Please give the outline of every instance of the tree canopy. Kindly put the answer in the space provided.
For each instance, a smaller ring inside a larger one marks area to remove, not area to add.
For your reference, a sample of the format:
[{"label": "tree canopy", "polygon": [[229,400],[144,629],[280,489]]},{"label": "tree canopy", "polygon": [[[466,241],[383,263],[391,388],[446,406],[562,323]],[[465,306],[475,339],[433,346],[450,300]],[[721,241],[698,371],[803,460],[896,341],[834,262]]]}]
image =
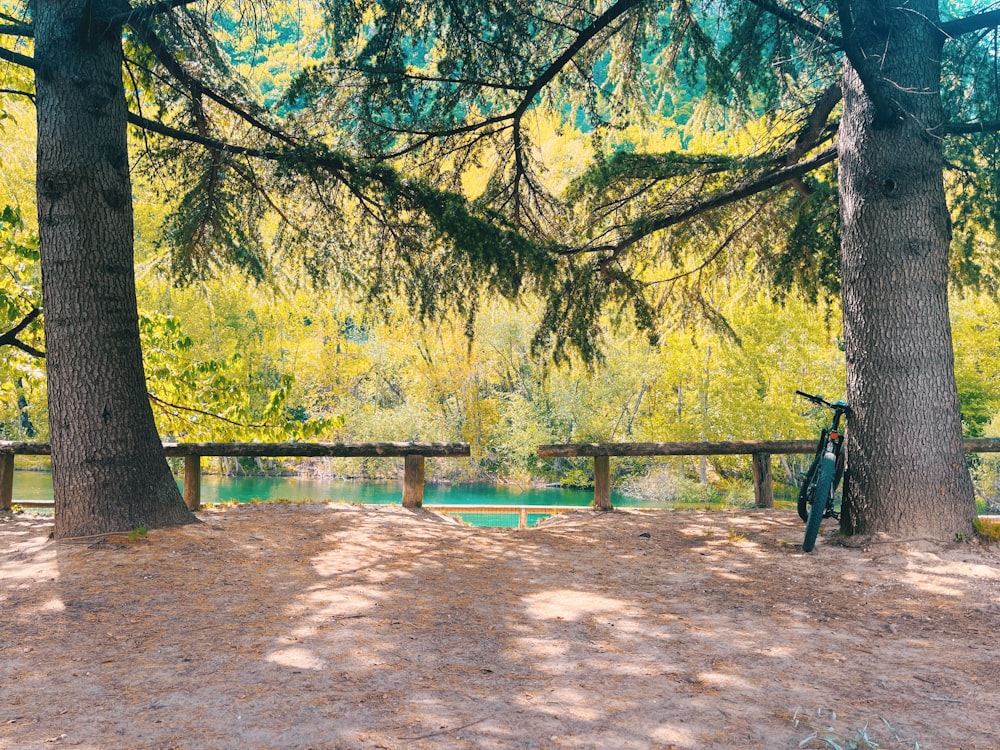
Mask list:
[{"label": "tree canopy", "polygon": [[[553,339],[560,355],[568,344],[589,359],[598,354],[600,309],[627,303],[639,324],[654,330],[682,306],[713,315],[697,288],[706,268],[738,246],[755,251],[761,275],[780,294],[795,284],[814,298],[839,294],[835,141],[840,115],[839,71],[854,49],[837,7],[819,4],[804,11],[768,2],[735,2],[724,6],[623,0],[612,3],[316,3],[294,13],[287,3],[164,3],[141,7],[127,16],[125,78],[131,89],[130,122],[143,129],[141,167],[182,176],[164,238],[178,279],[193,280],[233,263],[260,280],[275,249],[291,250],[318,280],[334,275],[378,305],[403,292],[421,315],[474,314],[477,291],[542,294],[549,304],[537,345]],[[938,130],[946,142],[955,233],[952,276],[956,282],[995,285],[996,230],[998,130],[996,56],[991,47],[998,12],[962,5],[938,25],[945,46],[943,95],[948,119]],[[572,165],[549,165],[538,146],[549,130],[577,131]],[[7,39],[31,38],[30,17],[12,3],[5,14]],[[17,41],[0,51],[9,62],[31,65]],[[242,75],[257,62],[281,72],[251,81]],[[651,270],[672,266],[680,273],[654,279]]]}]

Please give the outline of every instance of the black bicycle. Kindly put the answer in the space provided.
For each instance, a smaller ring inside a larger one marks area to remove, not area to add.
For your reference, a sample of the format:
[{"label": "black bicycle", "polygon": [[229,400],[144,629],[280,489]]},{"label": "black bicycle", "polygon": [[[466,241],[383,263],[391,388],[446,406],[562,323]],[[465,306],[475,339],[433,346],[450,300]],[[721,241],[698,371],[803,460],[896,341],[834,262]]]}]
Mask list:
[{"label": "black bicycle", "polygon": [[844,454],[843,450],[844,434],[840,428],[842,418],[851,411],[844,401],[829,402],[819,396],[796,390],[797,394],[815,404],[832,410],[833,414],[830,426],[823,429],[813,461],[801,486],[798,498],[798,513],[807,526],[802,546],[804,552],[811,552],[814,548],[823,518],[833,518],[839,521],[840,513],[835,510],[834,500],[836,491],[844,473]]}]

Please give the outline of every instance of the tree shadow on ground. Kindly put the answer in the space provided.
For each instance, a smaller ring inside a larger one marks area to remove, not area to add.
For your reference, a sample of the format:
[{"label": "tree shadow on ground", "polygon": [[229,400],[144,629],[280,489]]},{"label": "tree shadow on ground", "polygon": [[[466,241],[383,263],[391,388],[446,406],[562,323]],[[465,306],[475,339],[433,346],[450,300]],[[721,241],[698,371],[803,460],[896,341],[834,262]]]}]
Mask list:
[{"label": "tree shadow on ground", "polygon": [[312,505],[236,508],[204,515],[205,524],[87,545],[48,544],[29,534],[0,558],[8,636],[0,678],[0,737],[14,749],[64,735],[81,746],[230,747],[498,747],[794,747],[820,729],[803,747],[829,747],[822,737],[868,737],[886,747],[942,746],[995,747],[1000,737],[984,717],[997,715],[997,699],[990,689],[1000,570],[997,553],[972,547],[922,551],[886,545],[854,550],[824,542],[812,556],[797,551],[802,526],[788,514],[770,511],[569,513],[527,531],[468,528],[421,511]]}]

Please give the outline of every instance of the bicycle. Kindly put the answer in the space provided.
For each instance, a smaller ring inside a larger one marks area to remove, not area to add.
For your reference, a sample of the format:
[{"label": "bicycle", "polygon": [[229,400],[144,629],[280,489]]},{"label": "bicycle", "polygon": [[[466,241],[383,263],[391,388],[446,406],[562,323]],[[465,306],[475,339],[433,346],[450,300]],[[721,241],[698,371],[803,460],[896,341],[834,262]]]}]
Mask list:
[{"label": "bicycle", "polygon": [[798,514],[807,525],[802,545],[803,552],[811,552],[814,548],[823,518],[840,519],[840,513],[835,508],[834,501],[836,490],[843,476],[845,458],[843,449],[844,435],[840,428],[841,420],[851,409],[844,401],[828,402],[820,396],[797,391],[797,395],[804,397],[812,403],[833,410],[833,416],[829,427],[824,428],[819,439],[814,459],[807,472],[798,496]]}]

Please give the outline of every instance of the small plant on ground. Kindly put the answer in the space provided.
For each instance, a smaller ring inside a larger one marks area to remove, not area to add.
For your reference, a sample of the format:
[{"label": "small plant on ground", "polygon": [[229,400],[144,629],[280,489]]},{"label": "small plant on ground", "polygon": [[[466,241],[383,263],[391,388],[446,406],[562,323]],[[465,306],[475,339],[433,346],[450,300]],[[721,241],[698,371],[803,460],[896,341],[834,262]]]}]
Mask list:
[{"label": "small plant on ground", "polygon": [[128,536],[129,541],[134,541],[142,538],[146,538],[148,532],[146,528],[140,526],[132,531]]},{"label": "small plant on ground", "polygon": [[238,507],[241,503],[235,500],[221,500],[223,501],[207,502],[202,503],[202,509],[221,509],[233,507]]},{"label": "small plant on ground", "polygon": [[878,717],[889,737],[883,740],[878,738],[867,722],[863,727],[849,729],[837,725],[837,714],[834,710],[819,708],[813,713],[798,708],[792,718],[795,727],[811,731],[797,745],[801,748],[825,748],[829,750],[885,750],[889,748],[905,748],[909,750],[920,750],[921,746],[916,739],[903,736],[884,717]]}]

